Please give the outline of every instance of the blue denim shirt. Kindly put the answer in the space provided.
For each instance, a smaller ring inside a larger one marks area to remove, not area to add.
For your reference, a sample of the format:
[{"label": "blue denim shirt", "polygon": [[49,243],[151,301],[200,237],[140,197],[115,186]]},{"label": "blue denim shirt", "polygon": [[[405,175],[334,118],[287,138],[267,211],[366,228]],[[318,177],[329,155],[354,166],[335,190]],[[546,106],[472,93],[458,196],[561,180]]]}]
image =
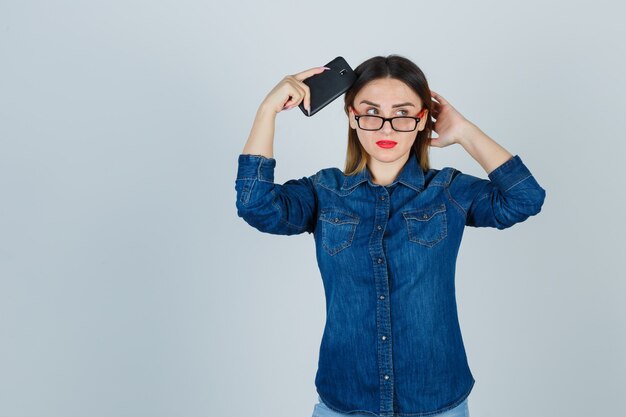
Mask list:
[{"label": "blue denim shirt", "polygon": [[475,381],[469,368],[459,325],[455,295],[455,264],[465,226],[507,228],[540,212],[546,192],[537,182],[517,154],[488,174],[489,180],[468,175],[449,167],[423,172],[412,151],[410,157],[393,183],[388,186],[374,184],[368,168],[355,175],[347,176],[337,168],[322,169],[312,176],[289,180],[282,185],[273,183],[276,159],[255,155],[240,154],[235,185],[237,214],[261,232],[290,235],[306,232],[314,235],[317,260],[323,282],[326,301],[326,321],[320,348],[315,384],[318,395],[330,408],[342,413],[359,412],[382,416],[421,416],[445,411],[459,404],[469,395]]}]

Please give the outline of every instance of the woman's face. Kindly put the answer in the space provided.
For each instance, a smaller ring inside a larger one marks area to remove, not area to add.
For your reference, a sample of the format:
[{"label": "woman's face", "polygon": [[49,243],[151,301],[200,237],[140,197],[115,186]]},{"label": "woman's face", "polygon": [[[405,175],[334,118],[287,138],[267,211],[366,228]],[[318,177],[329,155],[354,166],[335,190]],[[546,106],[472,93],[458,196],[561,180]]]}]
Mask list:
[{"label": "woman's face", "polygon": [[[383,78],[370,81],[358,92],[354,100],[353,107],[349,107],[349,121],[351,129],[356,129],[359,141],[369,156],[381,162],[393,162],[408,156],[418,132],[424,129],[427,118],[428,110],[424,111],[417,126],[416,130],[409,132],[400,132],[393,130],[389,121],[385,122],[379,131],[370,131],[359,128],[353,115],[375,115],[384,117],[409,116],[417,117],[422,108],[422,101],[416,93],[406,84],[400,80],[389,78]],[[381,141],[396,142],[393,147],[384,147],[376,143]]]}]

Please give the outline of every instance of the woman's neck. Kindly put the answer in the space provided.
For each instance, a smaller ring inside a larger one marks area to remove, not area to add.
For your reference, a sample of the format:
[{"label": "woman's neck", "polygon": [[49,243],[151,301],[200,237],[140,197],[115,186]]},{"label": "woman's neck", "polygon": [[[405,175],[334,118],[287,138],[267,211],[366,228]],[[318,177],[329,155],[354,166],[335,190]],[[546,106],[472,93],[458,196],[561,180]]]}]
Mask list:
[{"label": "woman's neck", "polygon": [[384,186],[391,184],[399,174],[409,157],[409,153],[408,153],[395,161],[387,162],[382,162],[370,157],[368,160],[367,165],[372,177],[372,181],[376,184]]}]

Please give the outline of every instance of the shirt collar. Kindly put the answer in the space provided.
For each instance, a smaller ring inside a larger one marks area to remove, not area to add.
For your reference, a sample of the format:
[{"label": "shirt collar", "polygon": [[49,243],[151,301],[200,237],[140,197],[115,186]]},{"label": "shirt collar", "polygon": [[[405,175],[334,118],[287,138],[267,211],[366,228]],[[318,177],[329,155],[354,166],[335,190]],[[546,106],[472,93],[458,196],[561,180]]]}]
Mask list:
[{"label": "shirt collar", "polygon": [[[409,158],[394,181],[389,185],[393,185],[399,182],[413,189],[418,192],[424,189],[424,174],[418,162],[414,151],[411,150]],[[353,175],[345,176],[344,182],[341,189],[350,189],[366,181],[373,186],[378,186],[374,184],[369,170],[366,166],[364,169]]]}]

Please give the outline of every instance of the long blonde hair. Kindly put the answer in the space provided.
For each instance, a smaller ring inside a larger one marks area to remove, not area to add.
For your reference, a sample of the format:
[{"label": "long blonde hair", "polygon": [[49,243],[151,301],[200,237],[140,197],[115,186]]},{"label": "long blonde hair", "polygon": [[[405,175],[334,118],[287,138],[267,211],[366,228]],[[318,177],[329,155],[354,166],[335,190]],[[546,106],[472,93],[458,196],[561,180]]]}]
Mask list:
[{"label": "long blonde hair", "polygon": [[[344,111],[349,118],[349,106],[354,107],[354,100],[359,91],[369,82],[376,79],[387,78],[399,79],[413,89],[423,102],[423,108],[428,110],[426,123],[424,129],[418,132],[412,148],[424,173],[430,168],[429,159],[429,151],[433,122],[431,117],[433,105],[427,80],[421,69],[414,63],[405,57],[393,54],[386,57],[382,56],[373,57],[363,62],[354,70],[357,76],[356,81],[345,94]],[[353,175],[366,168],[367,155],[358,138],[356,130],[348,126],[348,140],[344,175]]]}]

